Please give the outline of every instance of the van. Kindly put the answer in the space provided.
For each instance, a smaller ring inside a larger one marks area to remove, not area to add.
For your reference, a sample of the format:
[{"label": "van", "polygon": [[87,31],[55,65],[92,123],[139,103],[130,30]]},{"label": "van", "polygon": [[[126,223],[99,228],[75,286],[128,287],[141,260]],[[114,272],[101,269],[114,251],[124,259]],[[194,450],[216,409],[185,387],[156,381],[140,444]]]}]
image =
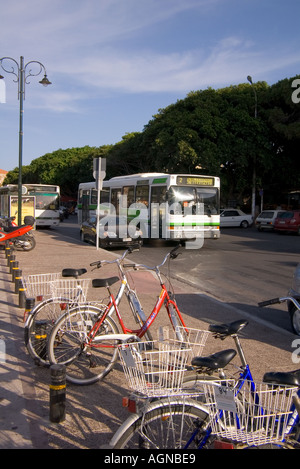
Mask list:
[{"label": "van", "polygon": [[274,230],[274,227],[275,219],[285,212],[284,210],[265,210],[260,213],[257,218],[256,217],[255,224],[256,228],[260,231],[267,230]]}]

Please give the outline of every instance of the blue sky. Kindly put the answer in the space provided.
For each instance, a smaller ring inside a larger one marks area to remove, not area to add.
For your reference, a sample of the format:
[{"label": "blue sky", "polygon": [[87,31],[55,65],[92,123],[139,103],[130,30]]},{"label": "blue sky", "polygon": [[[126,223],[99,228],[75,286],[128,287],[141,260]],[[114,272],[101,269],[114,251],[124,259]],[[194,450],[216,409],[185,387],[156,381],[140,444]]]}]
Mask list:
[{"label": "blue sky", "polygon": [[[118,143],[126,133],[141,131],[157,111],[183,98],[191,91],[211,87],[215,89],[246,82],[247,75],[251,75],[254,82],[264,80],[270,85],[282,79],[292,77],[300,73],[300,0],[63,0],[0,0],[1,21],[0,36],[0,57],[9,56],[20,62],[20,56],[24,56],[25,63],[34,60],[42,62],[53,85],[45,88],[38,83],[42,76],[32,78],[25,88],[23,165],[28,165],[33,159],[61,148],[104,145]],[[6,103],[0,104],[0,169],[10,170],[18,166],[19,105],[16,85],[12,75],[0,70],[6,85]]]}]

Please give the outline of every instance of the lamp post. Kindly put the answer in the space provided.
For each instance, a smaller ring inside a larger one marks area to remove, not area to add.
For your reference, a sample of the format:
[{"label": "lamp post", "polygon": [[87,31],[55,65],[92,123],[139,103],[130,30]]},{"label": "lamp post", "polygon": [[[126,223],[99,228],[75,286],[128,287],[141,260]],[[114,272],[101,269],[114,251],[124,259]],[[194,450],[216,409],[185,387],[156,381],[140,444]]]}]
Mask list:
[{"label": "lamp post", "polygon": [[[254,154],[253,159],[253,164],[252,185],[252,206],[251,213],[253,218],[253,222],[254,222],[255,216],[256,196],[256,154]],[[255,101],[255,106],[254,117],[256,120],[257,116],[257,95],[255,87],[252,80],[252,77],[248,75],[247,79],[251,85],[253,90]]]},{"label": "lamp post", "polygon": [[[38,61],[31,61],[25,64],[24,63],[24,57],[20,56],[20,64],[14,59],[10,57],[4,57],[0,58],[0,65],[5,72],[10,73],[16,77],[12,80],[18,84],[18,97],[20,105],[19,108],[19,163],[18,186],[18,225],[21,225],[22,221],[22,169],[23,147],[23,117],[24,111],[25,89],[25,85],[30,83],[27,79],[32,76],[39,76],[44,70],[44,78],[38,82],[44,86],[47,86],[51,84],[47,77],[46,70],[43,64]],[[37,69],[34,71],[28,66],[37,65]],[[5,68],[8,67],[7,62],[12,64],[10,68]],[[0,79],[4,78],[0,75]]]}]

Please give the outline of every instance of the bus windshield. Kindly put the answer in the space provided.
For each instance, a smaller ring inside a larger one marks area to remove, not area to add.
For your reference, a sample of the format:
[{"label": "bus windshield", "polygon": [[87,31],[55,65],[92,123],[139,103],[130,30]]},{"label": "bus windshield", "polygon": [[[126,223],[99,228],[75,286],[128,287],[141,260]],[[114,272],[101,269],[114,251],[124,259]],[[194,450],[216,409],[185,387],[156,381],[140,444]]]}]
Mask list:
[{"label": "bus windshield", "polygon": [[185,186],[171,186],[168,193],[168,201],[170,205],[175,204],[180,204],[182,208],[186,207],[190,207],[197,206],[198,203],[204,204],[204,214],[209,215],[213,215],[218,214],[218,192],[217,188],[205,188]]},{"label": "bus windshield", "polygon": [[36,209],[41,210],[49,210],[47,209],[54,210],[58,210],[59,208],[59,198],[57,194],[50,194],[44,195],[37,193],[36,194]]}]

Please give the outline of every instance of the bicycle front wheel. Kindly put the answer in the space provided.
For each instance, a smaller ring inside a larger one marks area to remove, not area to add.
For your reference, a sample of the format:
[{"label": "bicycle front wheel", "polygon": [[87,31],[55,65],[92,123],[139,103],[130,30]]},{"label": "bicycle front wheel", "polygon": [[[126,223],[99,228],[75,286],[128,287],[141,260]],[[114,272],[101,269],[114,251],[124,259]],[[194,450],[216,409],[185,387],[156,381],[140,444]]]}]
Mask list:
[{"label": "bicycle front wheel", "polygon": [[85,306],[86,307],[78,307],[66,314],[57,321],[51,332],[48,343],[48,353],[49,359],[52,364],[62,364],[66,365],[66,378],[68,382],[79,385],[85,385],[94,383],[103,378],[110,372],[117,359],[117,340],[113,339],[97,342],[97,337],[109,334],[118,334],[118,329],[112,318],[108,317],[104,320],[93,341],[89,341],[89,333],[103,312],[97,308]]},{"label": "bicycle front wheel", "polygon": [[205,435],[205,430],[208,420],[208,412],[205,408],[195,401],[189,398],[173,398],[171,397],[152,402],[143,414],[134,414],[126,420],[113,437],[110,443],[110,447],[116,449],[181,449],[185,448],[192,449],[196,449]]},{"label": "bicycle front wheel", "polygon": [[37,365],[44,366],[49,366],[50,364],[47,352],[47,340],[56,321],[59,317],[66,313],[66,309],[69,308],[68,302],[71,300],[59,298],[50,298],[36,305],[30,313],[26,321],[24,329],[24,335],[25,345],[31,357]]}]

